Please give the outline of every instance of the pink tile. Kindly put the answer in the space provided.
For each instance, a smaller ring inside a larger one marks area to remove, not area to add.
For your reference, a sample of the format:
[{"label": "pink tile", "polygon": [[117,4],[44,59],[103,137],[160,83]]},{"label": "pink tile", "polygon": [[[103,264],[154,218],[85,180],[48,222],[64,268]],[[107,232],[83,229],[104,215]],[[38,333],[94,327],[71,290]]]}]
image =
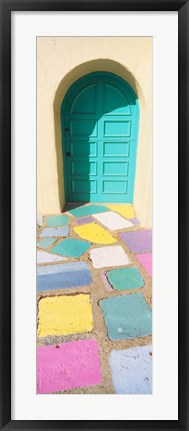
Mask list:
[{"label": "pink tile", "polygon": [[151,278],[152,276],[152,255],[151,253],[148,253],[144,254],[138,254],[135,256],[149,275]]},{"label": "pink tile", "polygon": [[97,342],[91,339],[89,340],[81,340],[74,342],[68,342],[63,344],[57,345],[39,346],[37,351],[38,385],[37,393],[42,394],[53,393],[76,388],[96,385],[101,382],[100,362]]}]

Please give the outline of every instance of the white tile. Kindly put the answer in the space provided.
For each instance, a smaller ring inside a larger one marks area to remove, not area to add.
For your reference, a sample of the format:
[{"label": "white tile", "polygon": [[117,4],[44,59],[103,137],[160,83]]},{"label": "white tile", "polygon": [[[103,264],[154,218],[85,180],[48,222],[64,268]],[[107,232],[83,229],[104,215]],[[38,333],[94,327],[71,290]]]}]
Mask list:
[{"label": "white tile", "polygon": [[130,259],[121,246],[105,246],[107,247],[96,248],[91,250],[90,253],[90,257],[92,261],[94,268],[101,268],[126,265],[130,263]]},{"label": "white tile", "polygon": [[38,214],[37,217],[37,226],[40,226],[38,227],[42,226],[43,222],[43,216],[40,214]]},{"label": "white tile", "polygon": [[56,255],[43,251],[37,251],[37,264],[45,263],[49,263],[53,262],[62,261],[64,260],[65,262],[67,259],[67,258]]},{"label": "white tile", "polygon": [[122,229],[126,228],[125,229],[133,226],[133,223],[125,219],[121,216],[112,211],[109,211],[109,212],[94,214],[93,217],[95,218],[109,229],[114,231],[115,230]]}]

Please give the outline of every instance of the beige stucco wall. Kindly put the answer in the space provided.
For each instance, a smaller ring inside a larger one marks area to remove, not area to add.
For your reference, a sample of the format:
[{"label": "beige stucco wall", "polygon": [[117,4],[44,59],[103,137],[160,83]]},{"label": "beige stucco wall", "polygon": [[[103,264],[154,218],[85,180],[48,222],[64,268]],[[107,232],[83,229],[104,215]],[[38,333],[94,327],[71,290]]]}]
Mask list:
[{"label": "beige stucco wall", "polygon": [[62,211],[64,206],[64,189],[60,108],[65,94],[72,83],[80,77],[93,71],[109,71],[115,73],[125,79],[132,87],[138,96],[140,108],[140,120],[135,183],[134,202],[136,213],[142,225],[149,228],[152,224],[152,38],[146,37],[37,37],[37,44],[37,212],[44,214],[58,213]]}]

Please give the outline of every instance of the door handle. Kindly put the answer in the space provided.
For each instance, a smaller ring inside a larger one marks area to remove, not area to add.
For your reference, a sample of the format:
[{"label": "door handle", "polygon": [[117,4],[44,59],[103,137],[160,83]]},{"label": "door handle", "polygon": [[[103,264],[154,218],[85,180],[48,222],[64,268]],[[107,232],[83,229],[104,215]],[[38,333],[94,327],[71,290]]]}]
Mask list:
[{"label": "door handle", "polygon": [[70,157],[71,156],[71,152],[66,152],[66,157]]}]

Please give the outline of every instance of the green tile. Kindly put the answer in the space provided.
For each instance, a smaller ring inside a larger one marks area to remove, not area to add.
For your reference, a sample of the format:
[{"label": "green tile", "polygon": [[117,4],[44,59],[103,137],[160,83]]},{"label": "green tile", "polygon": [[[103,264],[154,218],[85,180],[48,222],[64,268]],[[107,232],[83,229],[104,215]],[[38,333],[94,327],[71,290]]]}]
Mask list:
[{"label": "green tile", "polygon": [[98,205],[91,205],[89,206],[83,206],[76,208],[72,210],[69,210],[69,213],[76,217],[81,217],[91,215],[96,213],[105,212],[109,211],[109,209],[104,206]]},{"label": "green tile", "polygon": [[47,216],[46,219],[46,225],[49,226],[53,227],[62,226],[68,224],[68,216],[66,215],[59,215],[55,216]]},{"label": "green tile", "polygon": [[144,285],[144,281],[140,273],[137,268],[130,267],[128,268],[122,268],[111,270],[106,273],[108,280],[114,289],[119,291],[124,290],[128,290],[136,288],[142,288]]},{"label": "green tile", "polygon": [[63,240],[56,245],[56,246],[52,248],[51,252],[64,256],[74,257],[79,258],[82,254],[86,252],[87,250],[91,245],[91,243],[85,241],[73,239],[72,238],[68,238],[64,240]]},{"label": "green tile", "polygon": [[38,246],[43,248],[47,248],[53,244],[55,242],[56,238],[44,238],[44,239],[38,242],[37,244]]},{"label": "green tile", "polygon": [[114,297],[110,297],[106,299],[100,300],[100,305],[102,309],[106,327],[107,329],[108,335],[111,340],[133,339],[136,338],[151,335],[152,331],[152,315],[151,310],[149,306],[144,299],[140,293],[131,293],[133,294],[128,294]]}]

